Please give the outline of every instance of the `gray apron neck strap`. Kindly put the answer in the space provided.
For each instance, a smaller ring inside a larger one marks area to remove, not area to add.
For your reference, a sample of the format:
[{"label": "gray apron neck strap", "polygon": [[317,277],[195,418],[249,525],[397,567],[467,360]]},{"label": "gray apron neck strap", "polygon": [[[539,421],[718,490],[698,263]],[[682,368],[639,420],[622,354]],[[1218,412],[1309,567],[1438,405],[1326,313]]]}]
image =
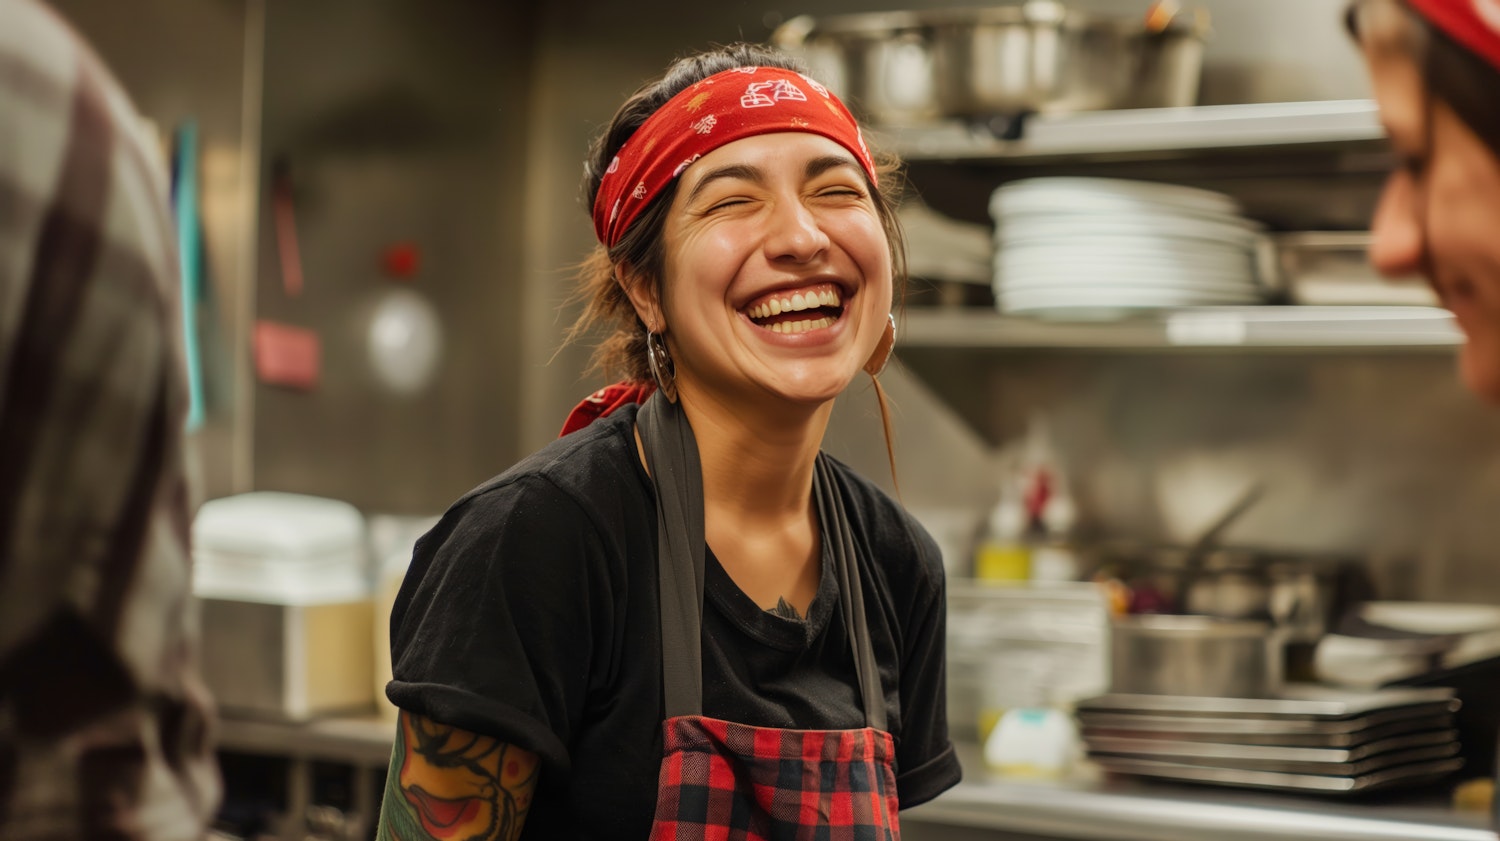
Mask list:
[{"label": "gray apron neck strap", "polygon": [[[658,568],[665,717],[702,715],[702,662],[701,639],[705,554],[704,510],[701,462],[694,434],[679,404],[669,402],[655,392],[638,411],[637,424],[656,491]],[[882,732],[888,728],[879,674],[868,629],[853,540],[829,459],[820,452],[815,467],[813,491],[826,551],[831,551],[843,618],[853,649],[858,684],[868,727]]]}]

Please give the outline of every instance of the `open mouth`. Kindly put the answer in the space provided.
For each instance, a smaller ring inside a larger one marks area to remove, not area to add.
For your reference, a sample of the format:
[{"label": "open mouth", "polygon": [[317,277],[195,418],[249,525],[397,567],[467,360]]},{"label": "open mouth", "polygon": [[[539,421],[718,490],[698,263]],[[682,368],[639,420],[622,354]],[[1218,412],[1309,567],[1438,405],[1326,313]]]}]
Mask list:
[{"label": "open mouth", "polygon": [[761,328],[777,333],[788,334],[803,333],[832,326],[844,313],[842,289],[836,284],[825,283],[789,292],[777,292],[756,300],[744,310],[751,321]]}]

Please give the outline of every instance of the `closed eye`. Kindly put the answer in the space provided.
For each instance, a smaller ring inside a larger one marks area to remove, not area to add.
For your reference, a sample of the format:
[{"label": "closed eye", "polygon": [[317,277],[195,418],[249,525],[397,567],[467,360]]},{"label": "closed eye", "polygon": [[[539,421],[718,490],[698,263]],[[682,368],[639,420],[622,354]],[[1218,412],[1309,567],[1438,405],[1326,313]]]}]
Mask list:
[{"label": "closed eye", "polygon": [[751,201],[746,198],[733,198],[716,203],[710,207],[704,212],[713,213],[722,210],[741,205],[747,204]]}]

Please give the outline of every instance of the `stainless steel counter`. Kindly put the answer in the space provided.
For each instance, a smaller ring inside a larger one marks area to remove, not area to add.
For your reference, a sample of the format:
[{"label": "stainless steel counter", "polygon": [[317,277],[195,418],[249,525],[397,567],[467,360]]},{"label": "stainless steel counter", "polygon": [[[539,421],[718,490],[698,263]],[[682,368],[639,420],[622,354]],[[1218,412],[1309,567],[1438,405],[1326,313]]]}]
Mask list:
[{"label": "stainless steel counter", "polygon": [[[916,839],[954,836],[952,828],[965,828],[964,838],[1042,838],[1084,841],[1403,841],[1500,841],[1488,815],[1453,810],[1445,795],[1374,794],[1355,800],[1256,792],[1246,790],[1111,779],[1085,774],[1063,781],[1020,781],[989,776],[975,745],[959,745],[966,781],[929,803],[902,813],[904,834]],[[326,719],[298,724],[227,719],[219,727],[219,746],[229,750],[285,756],[304,761],[319,759],[351,763],[365,773],[374,773],[387,762],[394,726],[387,720],[373,716]],[[374,804],[361,804],[372,814]]]},{"label": "stainless steel counter", "polygon": [[989,777],[974,748],[961,748],[966,780],[934,801],[903,813],[903,824],[925,824],[993,830],[999,835],[1036,836],[1083,841],[1321,841],[1495,841],[1500,838],[1487,815],[1454,811],[1444,798],[1370,794],[1357,800],[1263,793],[1235,789],[1149,783],[1082,776],[1068,781],[1019,781]]}]

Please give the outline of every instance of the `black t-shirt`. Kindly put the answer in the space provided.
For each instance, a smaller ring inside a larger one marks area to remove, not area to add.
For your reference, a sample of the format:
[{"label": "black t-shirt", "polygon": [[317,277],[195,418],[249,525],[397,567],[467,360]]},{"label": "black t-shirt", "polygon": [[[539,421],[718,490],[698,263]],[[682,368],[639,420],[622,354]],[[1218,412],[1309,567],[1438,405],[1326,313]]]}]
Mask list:
[{"label": "black t-shirt", "polygon": [[[418,544],[390,620],[394,676],[386,694],[400,708],[535,751],[542,758],[542,772],[523,838],[648,838],[655,806],[663,714],[654,490],[636,455],[633,431],[636,407],[627,407],[549,445],[460,499]],[[866,611],[896,749],[898,794],[902,809],[926,801],[958,782],[961,772],[946,730],[944,678],[945,599],[941,558],[932,537],[880,490],[835,461],[838,489],[853,532]],[[826,551],[819,591],[802,622],[765,612],[739,589],[710,552],[706,559],[703,622],[703,715],[752,725],[804,729],[850,729],[864,727],[852,653]]]}]

